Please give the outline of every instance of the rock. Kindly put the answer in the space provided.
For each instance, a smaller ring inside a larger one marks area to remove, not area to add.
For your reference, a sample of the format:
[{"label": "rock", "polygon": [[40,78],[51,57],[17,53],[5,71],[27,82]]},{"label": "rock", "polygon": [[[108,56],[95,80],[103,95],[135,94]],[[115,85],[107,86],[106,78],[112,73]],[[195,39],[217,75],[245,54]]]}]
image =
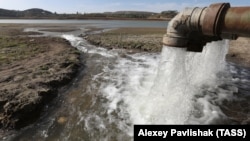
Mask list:
[{"label": "rock", "polygon": [[15,76],[13,80],[13,81],[18,82],[24,79],[24,76],[18,75],[19,76]]},{"label": "rock", "polygon": [[68,120],[67,117],[60,117],[57,119],[57,123],[61,124],[65,124],[67,121]]}]

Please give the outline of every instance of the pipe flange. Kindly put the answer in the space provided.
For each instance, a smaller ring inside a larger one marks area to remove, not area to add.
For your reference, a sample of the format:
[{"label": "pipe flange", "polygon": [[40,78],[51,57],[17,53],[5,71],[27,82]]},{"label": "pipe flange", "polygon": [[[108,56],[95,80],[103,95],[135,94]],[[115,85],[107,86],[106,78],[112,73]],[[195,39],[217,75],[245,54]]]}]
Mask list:
[{"label": "pipe flange", "polygon": [[205,14],[202,26],[202,30],[203,34],[208,35],[215,36],[219,36],[220,32],[219,34],[220,28],[219,30],[222,18],[220,18],[224,16],[220,16],[225,13],[226,10],[230,8],[230,4],[228,3],[215,3],[217,4],[213,4],[208,7],[207,10],[206,14]]}]

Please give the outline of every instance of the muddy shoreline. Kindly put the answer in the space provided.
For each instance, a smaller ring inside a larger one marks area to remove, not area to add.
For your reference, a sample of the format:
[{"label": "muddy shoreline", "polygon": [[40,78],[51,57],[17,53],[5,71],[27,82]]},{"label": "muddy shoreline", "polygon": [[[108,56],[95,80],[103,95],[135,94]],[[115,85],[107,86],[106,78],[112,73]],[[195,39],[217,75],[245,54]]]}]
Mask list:
[{"label": "muddy shoreline", "polygon": [[71,46],[69,42],[61,38],[53,37],[28,37],[28,35],[39,35],[39,33],[33,32],[23,32],[23,26],[9,26],[7,27],[2,25],[0,28],[1,32],[0,41],[0,105],[0,128],[4,130],[8,129],[19,129],[35,121],[40,115],[43,107],[58,94],[58,89],[67,84],[69,84],[72,79],[77,76],[78,73],[83,64],[80,60],[81,53],[76,49]]}]

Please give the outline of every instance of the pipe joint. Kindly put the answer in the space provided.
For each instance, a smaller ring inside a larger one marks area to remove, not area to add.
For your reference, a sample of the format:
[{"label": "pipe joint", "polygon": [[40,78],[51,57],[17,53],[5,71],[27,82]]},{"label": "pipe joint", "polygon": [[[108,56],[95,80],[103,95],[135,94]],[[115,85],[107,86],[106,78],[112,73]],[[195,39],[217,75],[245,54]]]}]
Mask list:
[{"label": "pipe joint", "polygon": [[171,46],[182,47],[186,47],[186,46],[188,42],[190,32],[190,28],[195,29],[197,29],[196,21],[194,19],[193,21],[192,15],[193,11],[197,8],[186,8],[186,9],[177,15],[170,21],[168,25],[167,32],[164,36],[163,41],[164,44]]},{"label": "pipe joint", "polygon": [[250,7],[243,7],[231,8],[229,3],[215,3],[217,4],[212,4],[208,7],[200,8],[197,7],[193,8],[187,8],[182,11],[171,20],[168,25],[167,32],[163,38],[163,44],[169,46],[184,48],[187,48],[187,51],[201,52],[203,48],[207,42],[215,41],[225,39],[237,39],[238,36],[250,37],[250,18],[249,20]]},{"label": "pipe joint", "polygon": [[[207,8],[200,8],[197,7],[193,8],[186,8],[181,12],[174,18],[169,22],[167,32],[164,36],[163,39],[163,44],[170,46],[173,46],[183,48],[187,48],[187,50],[200,52],[203,48],[200,46],[204,46],[204,43],[202,37],[202,25],[201,21],[203,21],[205,13]],[[201,48],[196,47],[194,46],[198,46]]]}]

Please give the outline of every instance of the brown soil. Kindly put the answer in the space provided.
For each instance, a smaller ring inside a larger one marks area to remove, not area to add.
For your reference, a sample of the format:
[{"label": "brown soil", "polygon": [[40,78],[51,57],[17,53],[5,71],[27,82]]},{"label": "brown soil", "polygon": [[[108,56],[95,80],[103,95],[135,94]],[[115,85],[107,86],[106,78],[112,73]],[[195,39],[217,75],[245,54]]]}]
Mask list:
[{"label": "brown soil", "polygon": [[119,29],[113,30],[106,32],[102,32],[98,34],[91,34],[86,37],[85,38],[92,44],[100,46],[109,48],[110,49],[114,48],[133,49],[141,51],[144,51],[157,52],[161,51],[162,45],[162,38],[166,30],[167,29],[159,28],[121,28]]},{"label": "brown soil", "polygon": [[80,53],[75,48],[71,47],[69,42],[61,38],[43,37],[37,37],[35,38],[23,36],[16,36],[19,35],[24,35],[35,34],[33,33],[23,33],[21,28],[14,27],[4,28],[1,25],[0,48],[0,126],[2,129],[19,128],[28,124],[36,118],[40,113],[43,106],[48,103],[51,99],[57,95],[58,88],[70,82],[70,81],[77,73],[78,69],[81,65],[80,58]]},{"label": "brown soil", "polygon": [[227,60],[246,67],[250,67],[250,38],[239,38],[236,40],[230,41],[230,46],[229,51],[227,56]]}]

